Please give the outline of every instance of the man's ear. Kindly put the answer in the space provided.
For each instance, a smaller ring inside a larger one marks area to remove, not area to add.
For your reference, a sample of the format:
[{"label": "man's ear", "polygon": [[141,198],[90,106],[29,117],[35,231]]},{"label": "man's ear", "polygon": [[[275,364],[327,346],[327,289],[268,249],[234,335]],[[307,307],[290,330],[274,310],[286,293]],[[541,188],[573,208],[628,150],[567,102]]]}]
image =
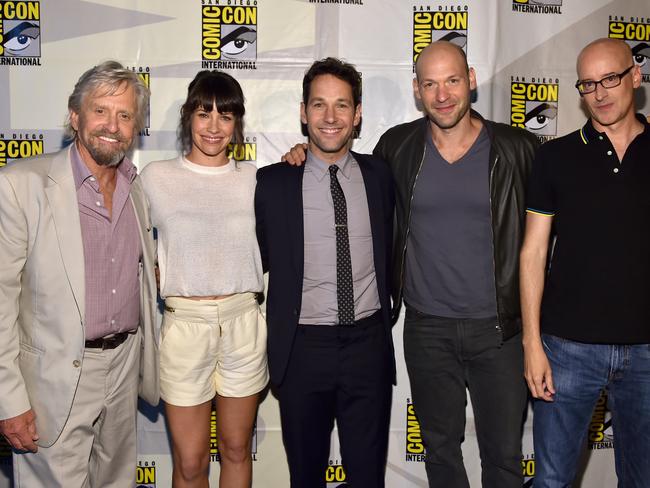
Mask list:
[{"label": "man's ear", "polygon": [[419,84],[417,78],[413,78],[412,83],[414,93],[415,97],[419,100],[421,100],[420,94],[419,91]]},{"label": "man's ear", "polygon": [[69,110],[69,118],[71,127],[76,131],[78,131],[78,125],[79,115],[75,112],[73,110]]},{"label": "man's ear", "polygon": [[473,67],[471,67],[468,72],[469,84],[470,90],[476,90],[477,86],[476,75],[475,71]]},{"label": "man's ear", "polygon": [[304,102],[301,102],[300,107],[300,116],[302,124],[307,125],[307,119],[306,108]]}]

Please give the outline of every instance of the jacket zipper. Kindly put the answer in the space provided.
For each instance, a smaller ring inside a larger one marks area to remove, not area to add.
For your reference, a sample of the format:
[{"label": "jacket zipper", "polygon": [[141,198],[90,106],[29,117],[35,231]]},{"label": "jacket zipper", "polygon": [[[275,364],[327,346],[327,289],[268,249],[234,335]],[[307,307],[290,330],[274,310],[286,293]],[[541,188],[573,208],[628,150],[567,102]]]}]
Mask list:
[{"label": "jacket zipper", "polygon": [[489,180],[489,198],[490,220],[490,228],[492,236],[492,245],[493,277],[494,281],[495,299],[497,322],[496,329],[502,332],[502,327],[500,323],[498,298],[496,273],[497,273],[495,254],[496,247],[495,242],[493,222],[492,201],[492,190],[493,174],[499,159],[498,153],[495,157],[494,163],[490,171]]},{"label": "jacket zipper", "polygon": [[404,301],[403,300],[404,277],[405,265],[405,256],[407,247],[408,237],[410,233],[410,223],[412,211],[412,202],[417,182],[426,154],[426,144],[425,144],[422,157],[412,186],[410,196],[406,230],[403,248],[402,253],[402,257],[400,279],[400,300]]}]

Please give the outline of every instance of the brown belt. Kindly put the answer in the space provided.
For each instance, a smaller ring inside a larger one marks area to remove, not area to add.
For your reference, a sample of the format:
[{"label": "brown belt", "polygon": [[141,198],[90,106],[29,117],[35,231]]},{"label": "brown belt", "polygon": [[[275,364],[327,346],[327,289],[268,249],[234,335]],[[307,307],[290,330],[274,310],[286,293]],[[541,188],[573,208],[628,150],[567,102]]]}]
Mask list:
[{"label": "brown belt", "polygon": [[109,336],[85,341],[85,348],[93,348],[105,350],[108,349],[113,349],[117,347],[123,343],[131,334],[127,332],[122,332]]}]

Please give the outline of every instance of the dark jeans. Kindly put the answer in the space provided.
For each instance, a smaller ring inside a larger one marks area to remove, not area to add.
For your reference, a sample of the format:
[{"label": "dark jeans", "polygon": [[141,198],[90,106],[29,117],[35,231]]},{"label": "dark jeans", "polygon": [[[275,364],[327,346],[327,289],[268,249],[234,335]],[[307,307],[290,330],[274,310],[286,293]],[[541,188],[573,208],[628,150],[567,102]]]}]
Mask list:
[{"label": "dark jeans", "polygon": [[523,353],[520,333],[504,343],[495,318],[485,319],[454,319],[427,315],[407,306],[404,330],[404,351],[410,381],[413,404],[419,419],[423,439],[426,449],[426,469],[430,488],[470,488],[463,462],[461,447],[465,430],[466,388],[470,393],[481,460],[483,488],[519,488],[523,485],[521,442],[523,418],[527,400],[527,392],[523,376]]},{"label": "dark jeans", "polygon": [[607,390],[609,407],[612,413],[612,422],[616,470],[619,488],[646,488],[650,482],[650,344],[626,345],[585,344],[549,335],[542,334],[544,348],[550,363],[556,392],[553,402],[534,401],[534,445],[536,464],[535,488],[568,488],[575,478],[579,457],[583,449],[594,407],[603,388]]},{"label": "dark jeans", "polygon": [[283,439],[288,461],[292,488],[325,488],[325,477],[330,451],[330,441],[335,419],[337,424],[342,461],[350,488],[384,488],[392,389],[391,351],[384,325],[379,320],[374,323],[351,327],[299,325],[285,377],[277,389],[280,409]]}]

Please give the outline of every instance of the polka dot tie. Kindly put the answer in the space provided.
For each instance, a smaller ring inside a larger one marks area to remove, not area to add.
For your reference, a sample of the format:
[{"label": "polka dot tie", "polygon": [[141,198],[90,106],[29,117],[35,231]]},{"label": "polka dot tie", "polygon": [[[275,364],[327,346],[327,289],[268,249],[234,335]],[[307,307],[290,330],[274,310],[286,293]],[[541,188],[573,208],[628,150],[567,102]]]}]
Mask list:
[{"label": "polka dot tie", "polygon": [[334,207],[336,234],[337,266],[337,296],[339,325],[350,325],[354,324],[354,300],[351,261],[348,230],[347,223],[347,209],[345,197],[342,190],[337,177],[338,166],[333,164],[329,166],[330,178],[330,188]]}]

